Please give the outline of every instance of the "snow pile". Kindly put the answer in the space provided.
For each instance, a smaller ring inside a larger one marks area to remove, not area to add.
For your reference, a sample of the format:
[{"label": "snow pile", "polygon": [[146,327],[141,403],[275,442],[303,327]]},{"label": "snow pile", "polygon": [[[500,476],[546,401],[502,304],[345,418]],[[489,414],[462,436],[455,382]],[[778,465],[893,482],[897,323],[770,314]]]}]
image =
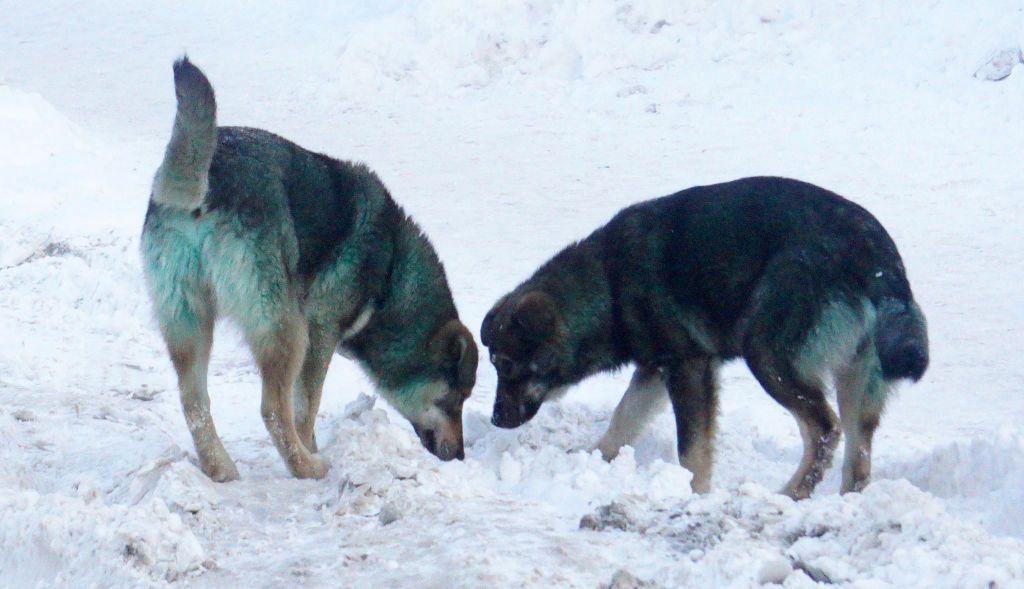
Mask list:
[{"label": "snow pile", "polygon": [[[324,504],[336,514],[376,514],[386,505],[403,507],[402,511],[422,509],[439,497],[459,508],[460,501],[484,494],[509,496],[526,503],[540,502],[575,520],[596,506],[626,496],[642,496],[657,502],[689,496],[689,472],[659,460],[640,466],[627,447],[619,459],[610,464],[602,460],[597,452],[569,450],[565,447],[577,433],[570,424],[541,419],[547,440],[542,447],[526,444],[513,433],[499,432],[467,440],[469,461],[441,463],[424,452],[408,426],[391,411],[373,407],[372,399],[364,396],[351,404],[363,406],[353,412],[351,407],[338,418],[333,419],[326,433],[335,442],[324,449],[324,453],[338,468],[332,469],[330,478],[340,492]],[[434,505],[434,509],[449,510],[450,506]],[[524,430],[535,435],[538,430]]]},{"label": "snow pile", "polygon": [[84,131],[39,95],[0,85],[0,154],[0,205],[4,212],[0,220],[0,268],[17,264],[50,245],[55,233],[78,235],[85,231],[134,225],[144,209],[145,201],[136,195],[148,192],[145,177],[150,174],[128,166],[125,148],[111,146]]},{"label": "snow pile", "polygon": [[724,15],[715,30],[722,38],[761,34],[764,24],[778,19],[781,9],[770,2],[745,2],[726,15],[716,12],[711,4],[674,2],[670,0],[643,0],[628,2],[609,0],[533,0],[529,2],[506,0],[484,4],[462,0],[419,3],[411,12],[392,15],[358,29],[348,43],[339,65],[347,85],[363,82],[376,86],[390,82],[407,87],[443,92],[460,88],[482,88],[504,78],[536,77],[565,81],[596,78],[621,70],[657,70],[706,51],[707,43],[696,34],[693,26]]},{"label": "snow pile", "polygon": [[1017,65],[1024,62],[1024,51],[1020,46],[1016,46],[995,52],[974,74],[975,78],[991,81],[999,81],[1008,77]]},{"label": "snow pile", "polygon": [[[744,586],[767,582],[805,584],[809,581],[828,583],[879,583],[899,587],[912,586],[1003,587],[1024,576],[1024,559],[1019,542],[1008,540],[990,541],[982,528],[950,519],[941,502],[903,481],[880,481],[861,494],[833,495],[797,504],[755,484],[744,484],[734,493],[715,492],[705,497],[695,497],[675,506],[653,510],[637,502],[604,506],[587,522],[590,529],[626,531],[665,539],[690,562],[687,583],[709,584],[738,583]],[[612,525],[591,526],[595,520]]]},{"label": "snow pile", "polygon": [[160,579],[171,581],[201,568],[206,555],[197,539],[178,515],[169,511],[167,505],[160,501],[148,501],[133,506],[105,505],[94,488],[81,487],[77,497],[0,489],[0,570],[4,571],[4,583],[10,586],[125,586],[150,583]]},{"label": "snow pile", "polygon": [[[959,5],[948,3],[924,9],[909,3],[888,5],[856,0],[826,4],[764,0],[677,2],[670,0],[504,0],[482,3],[465,0],[442,0],[419,3],[356,28],[345,45],[334,77],[346,93],[371,99],[379,90],[445,95],[507,83],[568,87],[572,84],[602,79],[650,83],[671,87],[684,80],[691,89],[709,83],[701,77],[714,75],[731,84],[735,73],[725,66],[758,63],[775,75],[828,75],[838,62],[858,64],[854,76],[887,77],[924,81],[924,72],[947,72],[952,77],[968,78],[983,56],[993,56],[975,77],[990,79],[1005,77],[1020,57],[1019,48],[993,53],[993,44],[1024,41],[1016,0],[987,3],[968,17]],[[619,89],[620,94],[648,92],[645,83]],[[951,56],[950,45],[959,47],[960,53]]]},{"label": "snow pile", "polygon": [[[36,164],[49,158],[55,158],[75,149],[83,149],[86,143],[81,130],[39,95],[20,92],[8,86],[0,85],[0,132],[6,139],[0,146],[0,161],[4,162],[4,170]],[[10,177],[2,176],[0,180],[6,183],[10,181]]]},{"label": "snow pile", "polygon": [[904,477],[919,488],[949,501],[953,505],[972,513],[980,514],[980,520],[986,528],[996,533],[1024,538],[1024,431],[1005,428],[990,439],[979,438],[954,443],[935,450],[909,464],[897,464],[884,469],[878,474],[887,478]]},{"label": "snow pile", "polygon": [[[15,219],[22,220],[33,215],[52,210],[56,194],[60,194],[63,182],[58,170],[67,171],[74,154],[86,149],[87,142],[83,137],[81,130],[39,96],[18,91],[7,86],[0,85],[0,137],[5,138],[0,143],[0,184],[4,189],[0,195],[0,202],[5,212],[0,221],[0,268],[16,264],[27,258],[45,237],[44,228],[32,228],[10,224]],[[81,175],[78,170],[70,175]]]}]

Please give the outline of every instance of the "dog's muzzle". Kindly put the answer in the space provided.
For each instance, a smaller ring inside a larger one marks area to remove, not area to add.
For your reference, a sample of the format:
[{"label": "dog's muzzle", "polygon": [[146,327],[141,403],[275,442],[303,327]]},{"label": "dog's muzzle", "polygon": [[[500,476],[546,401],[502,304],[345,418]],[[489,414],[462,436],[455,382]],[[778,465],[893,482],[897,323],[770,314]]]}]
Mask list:
[{"label": "dog's muzzle", "polygon": [[449,461],[455,459],[461,460],[465,459],[464,446],[461,431],[455,432],[453,428],[422,428],[413,424],[414,430],[424,447],[442,461]]},{"label": "dog's muzzle", "polygon": [[510,396],[499,394],[495,402],[491,421],[493,425],[502,428],[510,429],[519,427],[534,417],[541,406],[541,401],[529,399],[517,399]]}]

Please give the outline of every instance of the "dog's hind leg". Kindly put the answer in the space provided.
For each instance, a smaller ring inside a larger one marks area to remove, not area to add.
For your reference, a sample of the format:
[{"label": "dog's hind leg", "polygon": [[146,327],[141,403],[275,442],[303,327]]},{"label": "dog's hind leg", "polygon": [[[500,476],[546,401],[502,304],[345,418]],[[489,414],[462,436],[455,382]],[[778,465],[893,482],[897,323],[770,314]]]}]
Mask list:
[{"label": "dog's hind leg", "polygon": [[836,371],[836,384],[841,424],[845,435],[845,449],[842,475],[841,492],[861,491],[870,480],[872,439],[879,422],[889,388],[883,377],[873,342],[869,339],[865,339],[854,358],[846,365]]},{"label": "dog's hind leg", "polygon": [[840,435],[837,418],[825,398],[824,377],[842,355],[849,356],[864,333],[863,317],[851,306],[839,302],[836,283],[840,284],[843,277],[830,275],[831,253],[801,249],[796,255],[776,260],[764,273],[760,284],[754,293],[743,336],[742,352],[748,366],[765,391],[791,413],[797,421],[803,441],[803,454],[800,464],[781,492],[795,499],[808,498],[831,464]]},{"label": "dog's hind leg", "polygon": [[667,386],[676,419],[678,455],[681,465],[692,473],[691,487],[694,492],[703,493],[709,492],[713,457],[713,446],[717,405],[717,375],[718,361],[713,357],[701,355],[687,358],[669,369]]},{"label": "dog's hind leg", "polygon": [[311,452],[315,453],[318,449],[314,432],[314,426],[322,394],[324,382],[329,365],[340,338],[337,329],[310,321],[308,330],[309,343],[294,391],[295,422],[298,435],[304,446]]},{"label": "dog's hind leg", "polygon": [[771,332],[776,327],[763,324],[754,328],[745,345],[744,356],[753,374],[765,390],[794,416],[798,423],[803,440],[803,457],[797,470],[781,492],[795,499],[807,498],[823,477],[824,473],[830,465],[839,437],[837,421],[834,413],[827,403],[821,383],[811,383],[801,379],[788,356],[775,346],[785,348]]},{"label": "dog's hind leg", "polygon": [[260,370],[263,383],[261,413],[270,436],[292,474],[298,478],[322,478],[330,466],[322,457],[311,454],[300,439],[296,430],[293,406],[293,390],[308,344],[306,321],[299,312],[296,305],[296,310],[282,313],[262,329],[250,331],[246,334]]},{"label": "dog's hind leg", "polygon": [[633,443],[642,432],[647,423],[662,410],[668,397],[664,379],[657,369],[643,366],[636,368],[625,394],[614,411],[608,429],[596,446],[605,460],[610,461],[616,457],[623,446]]},{"label": "dog's hind leg", "polygon": [[184,416],[193,440],[202,471],[213,480],[219,482],[236,480],[240,477],[237,469],[224,447],[217,433],[210,411],[210,402],[207,389],[207,374],[212,342],[213,320],[212,311],[195,320],[195,325],[186,330],[176,326],[165,326],[163,332],[177,376]]}]

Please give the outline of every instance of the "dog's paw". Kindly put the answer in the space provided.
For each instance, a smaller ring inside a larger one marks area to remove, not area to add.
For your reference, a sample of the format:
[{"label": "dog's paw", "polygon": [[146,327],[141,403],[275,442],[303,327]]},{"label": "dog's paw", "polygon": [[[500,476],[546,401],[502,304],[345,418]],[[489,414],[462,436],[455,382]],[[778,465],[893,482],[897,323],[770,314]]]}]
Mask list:
[{"label": "dog's paw", "polygon": [[845,476],[840,488],[841,494],[852,493],[850,492],[859,493],[861,492],[866,488],[870,481],[869,477],[858,478],[854,480],[850,480]]},{"label": "dog's paw", "polygon": [[618,455],[621,448],[617,445],[609,444],[602,441],[590,449],[590,451],[599,450],[604,461],[609,462],[613,461]]},{"label": "dog's paw", "polygon": [[202,466],[202,470],[212,481],[220,483],[239,480],[239,473],[234,463],[229,458],[225,460],[216,460]]},{"label": "dog's paw", "polygon": [[297,478],[310,479],[321,479],[325,477],[330,468],[330,462],[325,458],[318,455],[310,455],[308,460],[295,468],[293,473]]},{"label": "dog's paw", "polygon": [[812,489],[807,487],[806,485],[789,483],[779,491],[779,494],[784,495],[795,501],[801,501],[810,497]]}]

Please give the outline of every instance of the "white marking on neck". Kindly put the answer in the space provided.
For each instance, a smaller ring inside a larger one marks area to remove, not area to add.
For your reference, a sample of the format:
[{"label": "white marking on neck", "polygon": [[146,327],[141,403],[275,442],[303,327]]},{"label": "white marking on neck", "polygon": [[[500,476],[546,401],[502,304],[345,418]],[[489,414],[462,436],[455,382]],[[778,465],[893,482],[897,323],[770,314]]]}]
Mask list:
[{"label": "white marking on neck", "polygon": [[341,333],[341,342],[347,341],[362,331],[368,324],[373,314],[373,301],[369,301],[365,306],[353,322]]}]

